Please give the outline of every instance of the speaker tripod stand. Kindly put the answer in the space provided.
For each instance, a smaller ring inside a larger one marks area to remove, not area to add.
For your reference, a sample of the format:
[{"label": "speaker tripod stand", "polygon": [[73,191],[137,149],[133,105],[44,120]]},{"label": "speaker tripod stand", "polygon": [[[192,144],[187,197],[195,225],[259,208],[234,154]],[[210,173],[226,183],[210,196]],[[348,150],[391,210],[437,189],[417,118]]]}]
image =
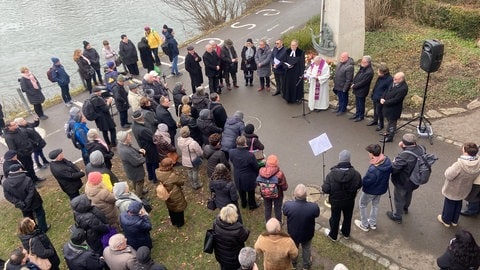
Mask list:
[{"label": "speaker tripod stand", "polygon": [[428,137],[430,144],[433,145],[433,131],[431,122],[424,116],[426,100],[427,96],[427,92],[430,76],[430,72],[427,73],[427,78],[424,91],[423,100],[420,114],[399,127],[398,127],[397,131],[406,126],[406,125],[410,125],[414,126],[411,123],[419,119],[419,123],[417,127],[417,132],[420,137]]},{"label": "speaker tripod stand", "polygon": [[[306,116],[312,113],[313,111],[306,112],[305,103],[309,101],[303,98],[300,100],[302,104],[302,114],[294,116],[291,117],[294,118],[303,118],[306,122],[310,124],[310,122],[307,118]],[[301,76],[298,80],[295,86],[298,86],[299,83],[303,82],[303,76]],[[303,92],[302,95],[304,96]]]}]

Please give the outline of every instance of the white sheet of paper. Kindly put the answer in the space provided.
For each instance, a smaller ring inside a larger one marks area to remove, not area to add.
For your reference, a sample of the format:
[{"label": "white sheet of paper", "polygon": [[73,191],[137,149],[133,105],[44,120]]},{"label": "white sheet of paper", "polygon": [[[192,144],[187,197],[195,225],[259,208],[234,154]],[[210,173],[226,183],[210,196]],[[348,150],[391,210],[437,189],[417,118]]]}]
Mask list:
[{"label": "white sheet of paper", "polygon": [[275,66],[276,65],[280,64],[280,60],[278,60],[275,56],[274,61]]},{"label": "white sheet of paper", "polygon": [[315,156],[316,156],[332,148],[331,142],[330,141],[326,133],[324,133],[319,136],[309,141],[310,146]]}]

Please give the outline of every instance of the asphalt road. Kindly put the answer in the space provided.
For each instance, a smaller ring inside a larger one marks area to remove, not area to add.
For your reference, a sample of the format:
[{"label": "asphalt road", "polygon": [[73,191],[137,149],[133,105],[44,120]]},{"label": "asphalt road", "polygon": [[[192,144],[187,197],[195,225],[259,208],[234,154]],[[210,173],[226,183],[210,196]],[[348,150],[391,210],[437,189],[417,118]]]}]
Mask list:
[{"label": "asphalt road", "polygon": [[[302,105],[289,105],[280,96],[272,97],[270,92],[257,92],[258,78],[254,81],[254,87],[244,87],[243,75],[240,71],[238,75],[240,88],[224,92],[220,98],[230,116],[238,109],[245,113],[245,122],[254,124],[260,139],[264,144],[266,154],[276,154],[285,173],[290,187],[288,192],[292,191],[297,183],[321,186],[323,179],[323,166],[326,174],[338,161],[338,153],[345,148],[352,152],[352,163],[363,176],[368,166],[368,157],[365,148],[368,144],[377,143],[381,138],[372,127],[365,126],[367,121],[355,123],[348,119],[349,115],[338,117],[328,111],[309,114],[304,118],[292,118],[302,114]],[[403,224],[399,225],[390,221],[384,214],[390,208],[387,194],[381,199],[377,230],[365,233],[353,226],[350,242],[357,242],[409,269],[436,269],[435,260],[445,249],[455,232],[455,228],[445,228],[435,218],[442,211],[443,199],[441,192],[444,171],[460,154],[460,147],[434,140],[434,144],[430,146],[427,139],[420,138],[418,143],[426,145],[427,151],[435,153],[440,158],[435,164],[430,182],[414,192],[410,213],[404,217]],[[232,39],[239,54],[246,38],[253,38],[254,43],[263,38],[272,46],[275,39],[285,32],[302,25],[307,20],[320,12],[319,2],[313,0],[303,1],[278,1],[219,30],[193,43],[198,53],[202,54],[207,43],[212,38],[222,40],[228,38]],[[51,117],[46,121],[42,121],[41,128],[45,130],[47,143],[45,154],[56,148],[63,148],[67,159],[72,160],[80,159],[80,154],[65,137],[62,126],[68,117],[68,108],[58,105],[45,111]],[[325,132],[333,147],[323,155],[314,156],[308,141]],[[458,228],[468,229],[480,240],[480,234],[477,219],[460,217]],[[394,143],[386,144],[385,153],[393,159],[399,151],[397,144],[404,132],[402,129],[396,137]],[[190,92],[188,73],[183,71],[185,76],[166,79],[171,87],[176,81],[183,81]],[[321,203],[322,214],[318,221],[324,226],[328,227],[329,210]],[[75,99],[82,101],[87,97],[85,93]],[[3,154],[7,150],[2,143],[0,150]],[[353,218],[359,218],[357,207]],[[50,170],[39,171],[39,175],[43,175]],[[184,47],[180,55],[187,54]],[[168,59],[162,59],[162,63],[167,63]],[[89,127],[95,127],[92,122]]]}]

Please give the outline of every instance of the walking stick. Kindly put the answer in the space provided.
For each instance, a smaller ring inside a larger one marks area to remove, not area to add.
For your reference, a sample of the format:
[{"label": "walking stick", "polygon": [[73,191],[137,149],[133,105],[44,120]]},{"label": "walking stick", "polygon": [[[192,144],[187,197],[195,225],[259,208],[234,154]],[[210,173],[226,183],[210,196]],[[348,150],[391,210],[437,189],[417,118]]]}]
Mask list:
[{"label": "walking stick", "polygon": [[[392,213],[393,213],[393,207],[391,193],[390,188],[390,184],[388,184],[387,188],[388,192],[389,200]],[[385,146],[386,142],[386,138],[388,135],[388,133],[386,132],[382,134],[383,138],[382,145],[382,154],[384,154]]]}]

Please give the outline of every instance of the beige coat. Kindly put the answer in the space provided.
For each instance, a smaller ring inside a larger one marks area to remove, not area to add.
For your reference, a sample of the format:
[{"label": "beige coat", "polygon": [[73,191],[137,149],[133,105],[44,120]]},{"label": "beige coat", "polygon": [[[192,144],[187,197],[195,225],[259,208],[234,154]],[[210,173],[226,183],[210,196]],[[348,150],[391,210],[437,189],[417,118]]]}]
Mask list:
[{"label": "beige coat", "polygon": [[451,200],[456,200],[456,201],[465,199],[472,189],[472,185],[474,181],[480,174],[480,159],[472,160],[468,160],[461,157],[447,169],[446,168],[445,175],[445,180],[444,184],[442,188],[442,194],[447,198]]},{"label": "beige coat", "polygon": [[292,265],[291,260],[298,256],[298,249],[295,244],[292,238],[287,234],[283,232],[270,234],[268,233],[264,233],[259,236],[254,246],[257,253],[258,252],[263,253],[264,261],[264,270],[288,270],[292,269]]},{"label": "beige coat", "polygon": [[187,205],[187,202],[184,195],[181,187],[184,185],[185,181],[181,176],[172,170],[168,171],[158,171],[157,176],[159,180],[165,187],[170,194],[169,198],[165,201],[167,208],[171,211],[176,213],[184,211]]},{"label": "beige coat", "polygon": [[[192,168],[193,167],[191,161],[195,159],[198,156],[202,157],[203,155],[203,151],[199,144],[194,140],[190,137],[185,138],[179,137],[177,143],[177,145],[181,152],[182,159],[181,161],[183,166],[190,168]],[[190,155],[189,152],[189,148],[190,150]]]},{"label": "beige coat", "polygon": [[102,183],[96,185],[92,185],[87,182],[85,189],[85,193],[92,203],[96,207],[105,214],[109,224],[113,226],[119,226],[119,221],[118,210],[115,206],[116,200],[112,192],[110,192],[106,189]]}]

